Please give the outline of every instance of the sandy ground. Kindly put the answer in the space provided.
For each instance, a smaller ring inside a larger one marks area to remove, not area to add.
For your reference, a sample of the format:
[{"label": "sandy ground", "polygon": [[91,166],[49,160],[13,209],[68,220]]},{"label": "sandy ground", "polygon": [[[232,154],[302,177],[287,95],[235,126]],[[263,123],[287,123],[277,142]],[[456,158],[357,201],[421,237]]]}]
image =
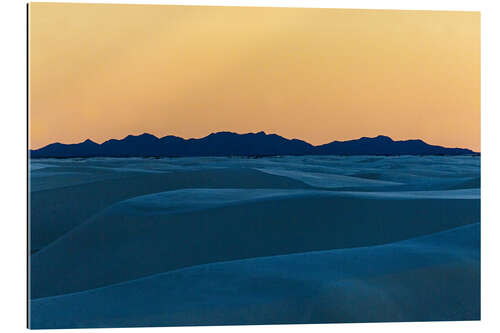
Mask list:
[{"label": "sandy ground", "polygon": [[32,328],[46,328],[295,323],[438,320],[472,320],[480,318],[480,232],[480,161],[478,157],[449,157],[307,156],[303,157],[235,158],[208,158],[122,159],[100,158],[92,159],[32,160],[30,164],[31,216],[30,297],[30,323]]}]

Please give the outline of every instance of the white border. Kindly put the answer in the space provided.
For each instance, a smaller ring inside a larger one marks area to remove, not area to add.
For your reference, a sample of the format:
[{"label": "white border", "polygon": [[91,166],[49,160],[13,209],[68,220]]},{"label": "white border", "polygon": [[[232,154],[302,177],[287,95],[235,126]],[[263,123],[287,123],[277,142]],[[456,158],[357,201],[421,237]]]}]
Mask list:
[{"label": "white border", "polygon": [[[168,331],[197,332],[250,332],[255,330],[295,332],[305,330],[321,332],[336,330],[351,332],[412,332],[452,330],[456,332],[469,332],[473,330],[500,331],[499,308],[499,252],[500,235],[496,191],[500,189],[498,176],[499,164],[499,105],[497,97],[500,93],[499,72],[500,52],[499,42],[500,20],[497,2],[485,0],[465,1],[424,0],[416,1],[378,0],[374,1],[341,0],[224,0],[158,1],[123,0],[117,1],[102,0],[98,1],[84,1],[74,0],[70,2],[159,4],[216,5],[298,7],[385,9],[452,10],[481,11],[482,29],[482,115],[481,119],[482,183],[482,320],[478,322],[457,322],[362,324],[255,326],[198,327],[169,328]],[[2,162],[0,199],[2,216],[1,223],[1,277],[0,326],[7,332],[25,331],[26,321],[26,149],[26,7],[23,1],[4,1],[1,10],[2,62],[1,95],[3,124],[0,136]],[[95,330],[72,330],[69,332],[116,332],[116,328]],[[125,329],[134,332],[145,330],[157,332],[166,328]],[[66,2],[54,0],[50,2]]]}]

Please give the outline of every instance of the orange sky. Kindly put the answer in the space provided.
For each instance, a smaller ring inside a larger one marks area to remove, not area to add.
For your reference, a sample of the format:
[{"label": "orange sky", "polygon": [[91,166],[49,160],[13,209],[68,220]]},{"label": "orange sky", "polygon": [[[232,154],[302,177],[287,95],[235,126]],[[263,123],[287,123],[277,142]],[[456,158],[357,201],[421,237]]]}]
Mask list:
[{"label": "orange sky", "polygon": [[97,142],[148,132],[158,136],[177,135],[185,138],[202,137],[215,131],[256,132],[262,130],[318,144],[381,134],[397,139],[421,138],[429,143],[453,147],[466,147],[480,152],[480,14],[476,12],[400,11],[279,8],[213,7],[152,5],[112,5],[31,3],[30,8],[30,148],[38,148],[53,142],[74,143],[90,138]]}]

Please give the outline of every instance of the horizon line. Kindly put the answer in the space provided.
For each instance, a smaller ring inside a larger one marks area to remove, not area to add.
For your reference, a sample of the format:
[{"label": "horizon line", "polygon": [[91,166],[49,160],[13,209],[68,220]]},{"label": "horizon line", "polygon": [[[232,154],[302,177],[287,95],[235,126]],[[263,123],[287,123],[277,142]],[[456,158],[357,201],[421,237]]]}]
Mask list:
[{"label": "horizon line", "polygon": [[314,147],[317,147],[335,142],[343,142],[357,140],[364,138],[368,138],[373,139],[379,137],[386,137],[395,142],[402,141],[414,141],[419,140],[429,145],[438,146],[446,148],[459,149],[468,149],[475,153],[481,153],[481,151],[475,151],[470,148],[454,146],[455,147],[446,146],[430,143],[419,138],[409,139],[395,139],[389,135],[379,134],[375,136],[362,136],[351,139],[341,140],[334,139],[325,143],[315,145],[305,140],[297,138],[288,138],[276,133],[269,133],[263,130],[254,132],[239,133],[234,131],[224,130],[212,132],[204,136],[186,138],[173,134],[169,134],[162,136],[158,136],[154,134],[146,132],[139,134],[128,134],[120,139],[112,138],[107,139],[101,142],[95,141],[90,138],[87,138],[82,141],[71,143],[65,143],[57,141],[41,146],[38,148],[30,148],[29,151],[35,151],[46,147],[53,144],[60,144],[69,145],[80,144],[89,141],[99,145],[112,140],[120,141],[125,139],[130,136],[137,137],[145,135],[149,135],[154,137],[157,139],[162,139],[166,137],[176,137],[185,140],[199,140],[214,134],[223,133],[230,133],[239,135],[256,134],[262,133],[265,135],[276,135],[288,140],[300,140]]}]

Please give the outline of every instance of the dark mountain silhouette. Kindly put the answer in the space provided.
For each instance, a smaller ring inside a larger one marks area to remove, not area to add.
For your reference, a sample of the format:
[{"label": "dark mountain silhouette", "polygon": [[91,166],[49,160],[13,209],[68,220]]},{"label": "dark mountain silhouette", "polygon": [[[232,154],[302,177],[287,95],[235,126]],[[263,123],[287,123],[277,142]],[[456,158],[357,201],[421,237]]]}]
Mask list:
[{"label": "dark mountain silhouette", "polygon": [[394,141],[389,137],[380,135],[373,138],[363,137],[359,139],[346,141],[336,141],[323,145],[315,147],[316,154],[323,155],[321,154],[348,155],[461,155],[474,154],[476,153],[468,149],[456,148],[448,148],[434,145],[430,145],[419,139],[414,140]]},{"label": "dark mountain silhouette", "polygon": [[456,148],[448,148],[440,146],[430,145],[421,140],[394,141],[389,137],[381,135],[373,138],[363,137],[359,139],[346,141],[334,141],[330,143],[318,146],[314,146],[304,141],[295,139],[287,139],[275,134],[267,134],[263,132],[242,134],[230,132],[218,132],[199,139],[185,139],[174,136],[167,136],[160,138],[146,133],[137,136],[129,135],[122,140],[111,139],[99,145],[89,139],[81,143],[75,144],[69,144],[53,143],[37,150],[30,150],[30,157],[36,158],[47,157],[119,157],[178,156],[257,156],[280,155],[461,155],[478,154],[468,149]]}]

